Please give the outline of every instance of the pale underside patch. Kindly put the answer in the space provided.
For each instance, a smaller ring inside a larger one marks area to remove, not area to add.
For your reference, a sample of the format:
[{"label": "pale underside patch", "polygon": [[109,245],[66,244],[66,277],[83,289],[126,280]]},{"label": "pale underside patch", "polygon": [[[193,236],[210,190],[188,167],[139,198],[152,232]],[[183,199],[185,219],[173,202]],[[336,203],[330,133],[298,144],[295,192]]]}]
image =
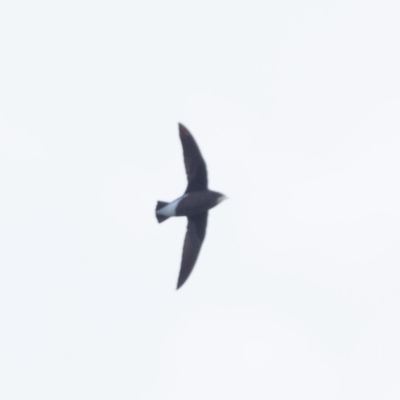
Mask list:
[{"label": "pale underside patch", "polygon": [[157,209],[157,214],[160,215],[168,217],[171,217],[176,215],[176,210],[177,206],[181,199],[182,199],[188,195],[186,194],[168,204],[162,208],[158,210]]}]

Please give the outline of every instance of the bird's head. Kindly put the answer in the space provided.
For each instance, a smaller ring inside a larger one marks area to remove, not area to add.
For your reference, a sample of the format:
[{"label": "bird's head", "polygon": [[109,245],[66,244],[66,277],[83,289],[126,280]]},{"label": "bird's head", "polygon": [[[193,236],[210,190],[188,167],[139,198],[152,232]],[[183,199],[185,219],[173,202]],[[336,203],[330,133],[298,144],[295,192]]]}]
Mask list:
[{"label": "bird's head", "polygon": [[220,193],[218,193],[217,201],[217,205],[218,204],[227,199],[228,199],[228,197]]}]

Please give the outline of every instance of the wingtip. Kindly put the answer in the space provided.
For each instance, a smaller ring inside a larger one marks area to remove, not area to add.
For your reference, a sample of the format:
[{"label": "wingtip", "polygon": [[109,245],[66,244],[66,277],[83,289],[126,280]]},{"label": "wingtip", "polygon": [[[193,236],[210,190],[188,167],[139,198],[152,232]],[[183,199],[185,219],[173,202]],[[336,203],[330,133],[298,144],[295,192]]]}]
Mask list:
[{"label": "wingtip", "polygon": [[182,287],[186,280],[187,279],[181,279],[179,276],[176,288],[176,290],[178,290]]},{"label": "wingtip", "polygon": [[179,133],[182,135],[190,135],[190,133],[188,129],[181,123],[179,121],[178,125],[179,129]]}]

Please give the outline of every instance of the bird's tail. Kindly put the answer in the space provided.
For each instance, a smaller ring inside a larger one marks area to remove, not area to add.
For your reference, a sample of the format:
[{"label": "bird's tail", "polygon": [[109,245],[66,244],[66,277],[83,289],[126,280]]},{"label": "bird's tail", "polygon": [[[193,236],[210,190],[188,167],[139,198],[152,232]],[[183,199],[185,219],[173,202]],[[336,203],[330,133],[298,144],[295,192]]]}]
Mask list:
[{"label": "bird's tail", "polygon": [[156,217],[158,222],[161,223],[167,219],[169,218],[169,217],[162,215],[158,214],[157,211],[162,208],[168,204],[169,204],[168,202],[158,201],[156,207]]}]

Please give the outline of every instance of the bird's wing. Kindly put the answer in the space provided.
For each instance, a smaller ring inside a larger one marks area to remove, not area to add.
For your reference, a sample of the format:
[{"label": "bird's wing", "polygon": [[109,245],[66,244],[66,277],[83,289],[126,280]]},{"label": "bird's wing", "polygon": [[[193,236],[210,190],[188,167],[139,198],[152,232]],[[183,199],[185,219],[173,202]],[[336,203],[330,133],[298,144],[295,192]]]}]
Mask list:
[{"label": "bird's wing", "polygon": [[184,160],[186,172],[187,173],[188,185],[185,193],[206,190],[208,186],[207,172],[206,165],[198,146],[192,135],[184,125],[179,124],[179,132],[184,154]]},{"label": "bird's wing", "polygon": [[178,280],[177,289],[178,289],[183,285],[190,275],[193,269],[200,251],[205,235],[206,231],[208,212],[188,217],[188,221],[187,230],[184,242],[181,267]]}]

